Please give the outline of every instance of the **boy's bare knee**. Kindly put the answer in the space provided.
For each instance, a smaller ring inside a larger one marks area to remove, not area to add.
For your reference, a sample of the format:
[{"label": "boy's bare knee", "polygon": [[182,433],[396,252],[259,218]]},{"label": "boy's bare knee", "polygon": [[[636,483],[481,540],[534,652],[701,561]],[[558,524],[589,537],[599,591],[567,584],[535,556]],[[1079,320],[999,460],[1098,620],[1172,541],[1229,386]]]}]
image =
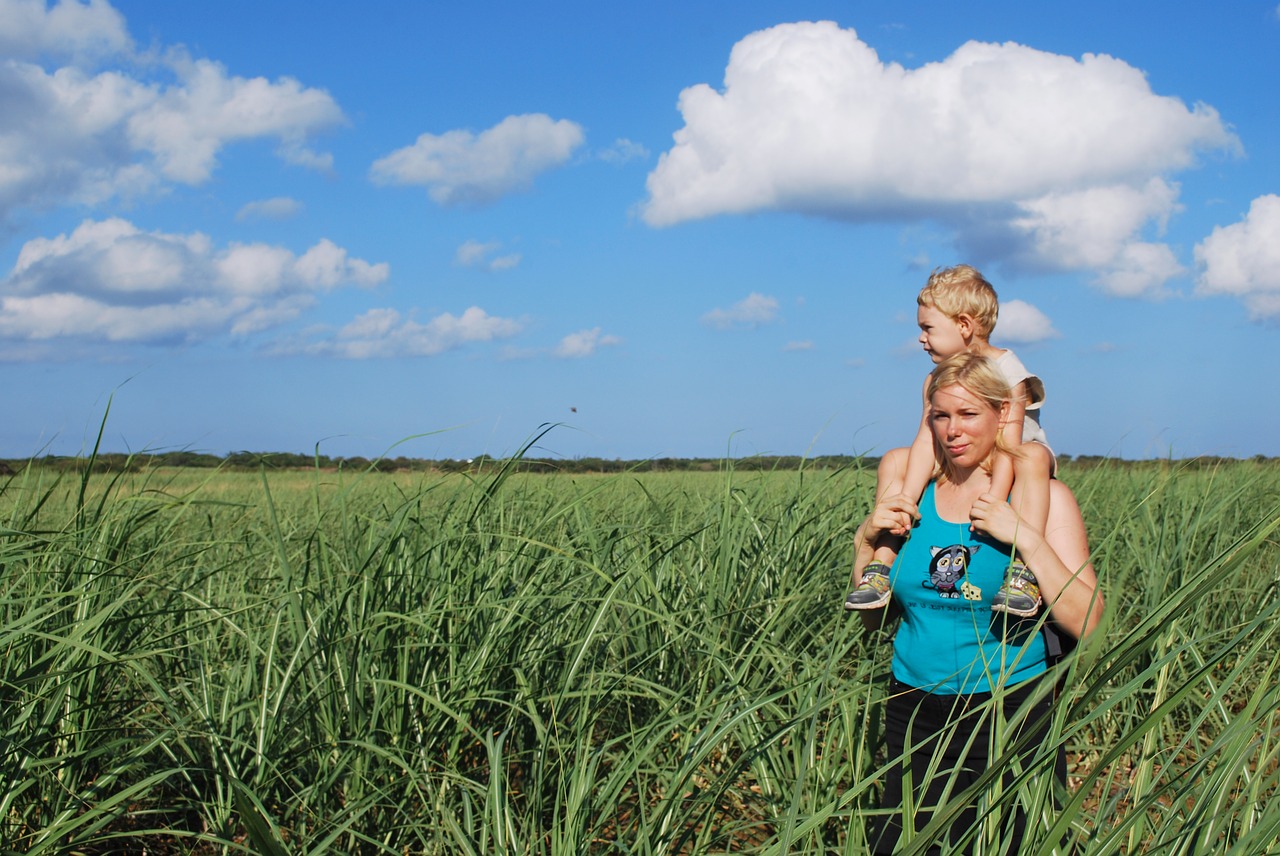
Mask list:
[{"label": "boy's bare knee", "polygon": [[881,457],[877,470],[875,497],[877,502],[882,499],[892,490],[897,492],[901,491],[907,470],[908,449],[901,448],[891,450]]},{"label": "boy's bare knee", "polygon": [[1051,473],[1054,467],[1054,456],[1048,448],[1039,442],[1029,442],[1021,445],[1013,457],[1015,473],[1024,477],[1030,475],[1034,476],[1038,475],[1046,477]]},{"label": "boy's bare knee", "polygon": [[878,483],[887,484],[896,480],[901,481],[905,476],[910,449],[906,448],[894,448],[881,457],[877,471]]}]

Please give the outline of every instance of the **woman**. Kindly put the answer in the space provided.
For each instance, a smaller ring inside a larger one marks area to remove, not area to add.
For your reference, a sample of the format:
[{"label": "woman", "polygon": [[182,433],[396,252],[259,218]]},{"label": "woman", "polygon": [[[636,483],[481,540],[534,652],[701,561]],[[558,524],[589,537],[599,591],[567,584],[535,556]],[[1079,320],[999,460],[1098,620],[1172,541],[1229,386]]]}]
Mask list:
[{"label": "woman", "polygon": [[[854,583],[871,560],[876,539],[894,532],[911,531],[890,573],[893,595],[888,608],[862,613],[869,627],[884,626],[889,608],[901,613],[902,621],[895,634],[890,693],[886,705],[886,745],[889,760],[900,759],[887,774],[882,814],[870,833],[876,852],[895,852],[905,815],[918,832],[932,816],[932,808],[961,793],[1010,747],[1029,754],[1041,744],[1054,694],[1043,691],[1021,728],[1005,729],[993,706],[1010,716],[1035,693],[1048,667],[1048,650],[1038,622],[991,612],[991,602],[1010,563],[1013,546],[1038,579],[1050,622],[1062,633],[1079,639],[1094,629],[1102,615],[1103,605],[1074,498],[1057,497],[1058,512],[1051,516],[1052,541],[1020,519],[1004,498],[990,495],[990,465],[1010,408],[1011,390],[990,360],[966,351],[939,363],[929,383],[930,420],[938,467],[918,506],[904,496],[882,497],[859,531]],[[992,815],[993,823],[979,833],[985,838],[998,837],[1005,852],[1016,853],[1026,819],[1018,812]],[[971,831],[979,816],[971,804],[941,837],[955,844]],[[1060,755],[1057,773],[1065,779],[1065,765]],[[995,694],[998,705],[986,704]]]}]

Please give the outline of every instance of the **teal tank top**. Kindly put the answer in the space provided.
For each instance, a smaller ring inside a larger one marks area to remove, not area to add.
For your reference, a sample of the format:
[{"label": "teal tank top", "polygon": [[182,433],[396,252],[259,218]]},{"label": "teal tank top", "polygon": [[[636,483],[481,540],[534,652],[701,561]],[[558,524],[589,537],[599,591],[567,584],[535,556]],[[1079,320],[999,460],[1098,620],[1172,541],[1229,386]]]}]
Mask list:
[{"label": "teal tank top", "polygon": [[893,600],[902,610],[902,622],[895,635],[892,671],[899,681],[933,693],[947,695],[969,694],[1015,685],[1047,671],[1045,642],[1035,619],[1022,619],[991,611],[992,600],[1001,585],[1011,557],[1008,546],[971,530],[968,521],[960,523],[942,521],[936,510],[934,483],[929,484],[920,500],[920,515],[890,572]]}]

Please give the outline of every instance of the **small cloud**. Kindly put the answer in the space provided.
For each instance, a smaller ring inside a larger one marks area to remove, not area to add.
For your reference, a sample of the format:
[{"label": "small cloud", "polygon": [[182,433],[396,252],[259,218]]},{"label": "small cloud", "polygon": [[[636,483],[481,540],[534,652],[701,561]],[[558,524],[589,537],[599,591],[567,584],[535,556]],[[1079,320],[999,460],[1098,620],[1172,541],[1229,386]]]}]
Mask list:
[{"label": "small cloud", "polygon": [[369,310],[336,331],[313,330],[300,339],[277,344],[271,351],[275,354],[296,354],[344,359],[364,359],[432,356],[470,344],[511,337],[521,331],[523,325],[516,320],[489,315],[483,309],[473,306],[464,311],[460,317],[445,312],[425,323],[420,323],[409,317],[403,317],[396,309],[382,308]]},{"label": "small cloud", "polygon": [[919,251],[906,261],[906,265],[907,269],[913,271],[926,271],[930,270],[935,266],[931,264],[929,254],[924,251]]},{"label": "small cloud", "polygon": [[370,171],[371,179],[377,184],[423,186],[434,201],[442,205],[482,205],[530,187],[537,175],[563,164],[584,143],[585,134],[581,126],[569,120],[554,120],[544,114],[512,115],[477,135],[465,130],[452,130],[440,135],[424,133],[412,144],[374,162]]},{"label": "small cloud", "polygon": [[240,222],[255,220],[287,220],[297,215],[302,209],[302,204],[296,200],[286,197],[275,197],[268,199],[254,201],[246,204],[237,213],[235,219]]},{"label": "small cloud", "polygon": [[718,329],[726,329],[743,326],[756,327],[776,320],[778,311],[778,301],[774,298],[753,292],[741,301],[726,309],[716,308],[702,316],[703,323]]},{"label": "small cloud", "polygon": [[65,57],[80,62],[88,62],[101,57],[129,53],[134,48],[123,15],[106,2],[60,2],[48,8],[43,0],[0,3],[5,21],[0,27],[0,55],[10,58],[37,58],[43,54]]},{"label": "small cloud", "polygon": [[499,246],[496,242],[485,243],[473,240],[468,240],[459,246],[455,254],[455,262],[460,265],[466,267],[479,265],[484,261],[484,257]]},{"label": "small cloud", "polygon": [[810,351],[814,349],[814,343],[810,340],[788,342],[783,348],[784,352],[791,352]]},{"label": "small cloud", "polygon": [[1023,301],[1014,299],[1002,302],[999,309],[999,318],[996,329],[997,337],[1000,341],[1023,343],[1032,343],[1060,337],[1060,333],[1053,326],[1049,318],[1036,307]]},{"label": "small cloud", "polygon": [[600,326],[592,329],[580,331],[565,336],[553,351],[554,355],[561,358],[583,358],[594,354],[598,348],[616,346],[620,344],[622,340],[617,336],[602,334]]},{"label": "small cloud", "polygon": [[459,246],[455,254],[455,263],[464,267],[478,267],[495,272],[512,269],[518,265],[522,258],[521,254],[515,253],[500,255],[495,255],[503,246],[498,242],[482,242],[474,240],[468,240]]},{"label": "small cloud", "polygon": [[601,150],[598,154],[599,159],[612,164],[621,164],[636,160],[647,160],[650,154],[649,150],[641,144],[624,138],[618,138],[611,147]]},{"label": "small cloud", "polygon": [[1227,295],[1240,299],[1254,319],[1280,318],[1280,196],[1269,194],[1253,199],[1248,212],[1242,220],[1231,225],[1215,227],[1210,235],[1195,247],[1195,257],[1199,270],[1196,292],[1201,295]]},{"label": "small cloud", "polygon": [[1096,353],[1105,354],[1113,353],[1119,350],[1119,346],[1112,342],[1105,341],[1096,343],[1091,348],[1091,350]]},{"label": "small cloud", "polygon": [[389,265],[350,257],[345,249],[323,239],[299,256],[283,247],[261,243],[233,244],[219,250],[206,235],[143,231],[120,217],[101,221],[87,220],[69,234],[30,240],[21,248],[15,268],[0,283],[0,337],[17,340],[81,340],[89,342],[169,343],[198,341],[222,334],[240,336],[290,321],[315,304],[317,296],[343,286],[372,287],[389,277]]},{"label": "small cloud", "polygon": [[277,154],[281,159],[290,164],[323,173],[332,174],[333,170],[333,154],[325,152],[318,152],[309,147],[302,145],[297,140],[290,140],[277,148]]}]

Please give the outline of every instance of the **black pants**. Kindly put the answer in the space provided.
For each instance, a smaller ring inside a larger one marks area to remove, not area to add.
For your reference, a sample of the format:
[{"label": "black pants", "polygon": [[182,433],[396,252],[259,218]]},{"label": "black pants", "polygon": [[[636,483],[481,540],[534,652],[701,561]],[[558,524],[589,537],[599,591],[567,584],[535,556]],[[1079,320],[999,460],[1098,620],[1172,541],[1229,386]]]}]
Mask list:
[{"label": "black pants", "polygon": [[[991,693],[977,693],[966,696],[935,695],[909,686],[893,678],[890,682],[890,695],[886,702],[886,748],[888,760],[897,761],[887,774],[881,807],[893,812],[874,816],[869,831],[875,854],[893,854],[897,849],[903,821],[904,784],[910,778],[915,831],[922,829],[932,817],[934,808],[955,799],[991,766],[1004,762],[1015,745],[1022,747],[1017,753],[1028,762],[1047,738],[1054,699],[1052,692],[1036,702],[1034,708],[1000,737],[999,745],[995,745],[995,706],[989,704]],[[1020,807],[989,815],[983,823],[997,823],[1004,853],[1017,854],[1026,826],[1026,814]],[[935,842],[932,852],[940,852],[944,842],[954,845],[977,823],[978,809],[971,801]],[[1002,708],[1009,719],[1034,691],[1039,681],[1033,680],[1003,694]],[[1055,779],[1064,786],[1066,775],[1065,753],[1059,747],[1054,767]],[[1001,776],[1005,787],[1010,786],[1015,774],[1011,771]],[[904,757],[904,749],[915,747]]]}]

